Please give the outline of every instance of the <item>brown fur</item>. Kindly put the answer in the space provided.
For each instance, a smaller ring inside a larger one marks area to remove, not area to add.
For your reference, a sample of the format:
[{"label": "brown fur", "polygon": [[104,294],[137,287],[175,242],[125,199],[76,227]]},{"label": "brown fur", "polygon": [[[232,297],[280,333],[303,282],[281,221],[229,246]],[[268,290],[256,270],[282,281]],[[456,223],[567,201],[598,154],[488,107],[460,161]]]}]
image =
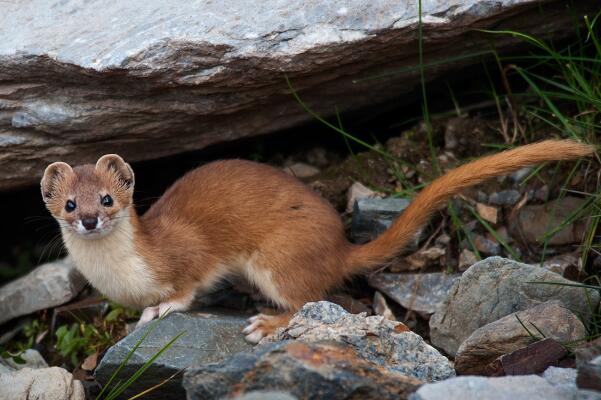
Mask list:
[{"label": "brown fur", "polygon": [[[307,302],[323,299],[328,290],[340,285],[351,275],[380,265],[396,255],[418,229],[427,222],[428,218],[451,197],[464,189],[492,177],[506,174],[523,167],[554,160],[567,160],[589,155],[594,151],[592,147],[570,141],[548,140],[479,159],[456,169],[436,180],[421,192],[391,228],[374,241],[360,246],[349,243],[345,237],[343,224],[333,207],[309,188],[291,176],[268,166],[241,160],[217,161],[191,171],[180,179],[140,218],[131,210],[129,218],[133,227],[133,239],[136,251],[161,287],[165,287],[165,298],[160,302],[171,302],[186,299],[198,290],[207,289],[222,276],[235,273],[245,276],[268,298],[284,310],[295,310]],[[103,212],[109,217],[132,204],[133,172],[118,156],[105,156],[112,162],[101,165],[79,167],[72,170],[65,163],[51,164],[42,182],[42,191],[49,209],[58,220],[71,221],[82,213]],[[256,327],[264,335],[287,321],[288,315],[281,318],[260,319]],[[115,198],[114,210],[105,210],[98,206],[98,199],[105,190]],[[63,208],[68,196],[78,196],[78,213],[66,213]]]}]

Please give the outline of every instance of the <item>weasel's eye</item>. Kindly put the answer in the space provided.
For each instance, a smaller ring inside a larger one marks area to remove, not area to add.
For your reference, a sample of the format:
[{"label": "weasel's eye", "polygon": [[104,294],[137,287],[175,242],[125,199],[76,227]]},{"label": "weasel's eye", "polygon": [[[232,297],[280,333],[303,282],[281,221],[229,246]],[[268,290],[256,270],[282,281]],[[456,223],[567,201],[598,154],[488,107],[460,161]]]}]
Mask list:
[{"label": "weasel's eye", "polygon": [[65,209],[67,212],[71,212],[75,210],[76,208],[76,204],[74,201],[70,200],[68,200],[65,205]]},{"label": "weasel's eye", "polygon": [[105,207],[111,207],[113,204],[113,200],[111,196],[109,195],[105,195],[101,200],[101,204]]}]

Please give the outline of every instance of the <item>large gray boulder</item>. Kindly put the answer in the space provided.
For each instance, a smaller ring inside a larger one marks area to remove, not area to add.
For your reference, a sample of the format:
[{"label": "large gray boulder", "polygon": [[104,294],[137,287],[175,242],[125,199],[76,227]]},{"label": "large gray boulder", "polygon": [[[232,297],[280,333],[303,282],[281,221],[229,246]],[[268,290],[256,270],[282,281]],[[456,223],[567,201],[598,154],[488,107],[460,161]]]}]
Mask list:
[{"label": "large gray boulder", "polygon": [[491,257],[475,264],[466,271],[452,289],[440,308],[430,319],[430,331],[432,343],[454,357],[460,344],[479,328],[517,311],[522,311],[550,300],[559,300],[568,309],[586,322],[590,317],[591,308],[595,308],[599,302],[599,293],[594,290],[557,285],[574,283],[557,274],[540,267],[524,264],[498,257]]},{"label": "large gray boulder", "polygon": [[[284,0],[213,1],[79,0],[0,1],[0,172],[0,190],[37,182],[47,162],[61,160],[76,164],[93,161],[102,153],[115,152],[134,162],[202,148],[217,143],[275,131],[314,118],[295,102],[284,79],[287,74],[303,99],[321,115],[353,109],[394,98],[405,98],[419,85],[416,1],[394,0],[371,2],[360,0],[310,1],[292,2]],[[573,11],[567,13],[564,2],[549,0],[455,0],[423,2],[425,62],[441,64],[427,70],[427,79],[433,79],[450,70],[481,61],[479,57],[459,57],[487,50],[492,42],[500,52],[520,41],[508,35],[490,35],[477,28],[512,29],[536,35],[564,36],[573,31],[573,15],[594,14],[599,2],[592,0],[573,2]],[[443,61],[456,57],[453,63]]]},{"label": "large gray boulder", "polygon": [[0,323],[44,309],[64,304],[73,299],[82,290],[86,283],[85,278],[66,260],[60,260],[45,264],[36,268],[28,274],[9,283],[0,288]]},{"label": "large gray boulder", "polygon": [[[193,313],[171,313],[163,320],[157,322],[157,326],[142,342],[114,382],[126,379],[154,355],[168,342],[179,334],[185,332],[176,342],[157,359],[153,363],[149,369],[122,395],[126,397],[132,396],[161,382],[175,373],[187,368],[220,361],[238,352],[252,349],[251,345],[246,342],[241,331],[247,322],[244,317],[219,314]],[[95,371],[96,380],[104,385],[151,325],[145,325],[127,336],[108,350]],[[144,397],[150,399],[179,399],[185,396],[181,383],[181,373],[177,377]]]},{"label": "large gray boulder", "polygon": [[396,373],[407,375],[427,382],[445,379],[454,376],[455,372],[448,359],[401,323],[388,320],[381,316],[374,316],[366,317],[365,313],[357,314],[350,314],[337,304],[323,301],[307,304],[293,316],[287,328],[278,330],[276,334],[264,341],[298,340],[304,342],[334,341],[351,346],[357,353],[362,358]]}]

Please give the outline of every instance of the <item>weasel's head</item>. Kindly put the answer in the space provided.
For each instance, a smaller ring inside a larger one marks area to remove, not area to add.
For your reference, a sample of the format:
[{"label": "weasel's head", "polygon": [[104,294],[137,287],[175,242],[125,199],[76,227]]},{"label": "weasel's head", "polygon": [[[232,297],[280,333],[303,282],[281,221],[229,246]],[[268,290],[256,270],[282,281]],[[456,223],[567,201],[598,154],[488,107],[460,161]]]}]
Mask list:
[{"label": "weasel's head", "polygon": [[84,165],[73,168],[64,162],[56,162],[48,166],[41,181],[42,196],[47,208],[59,223],[62,229],[85,238],[91,239],[105,236],[118,227],[121,222],[129,218],[129,209],[133,204],[134,173],[130,166],[120,156],[113,154],[101,156],[95,165]]}]

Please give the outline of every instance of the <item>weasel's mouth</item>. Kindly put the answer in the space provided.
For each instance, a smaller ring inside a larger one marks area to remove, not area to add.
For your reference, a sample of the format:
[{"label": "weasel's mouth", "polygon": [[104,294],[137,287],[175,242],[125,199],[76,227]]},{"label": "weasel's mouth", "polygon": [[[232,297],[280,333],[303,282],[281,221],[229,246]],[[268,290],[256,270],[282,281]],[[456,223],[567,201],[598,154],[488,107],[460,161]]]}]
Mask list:
[{"label": "weasel's mouth", "polygon": [[91,236],[98,235],[102,233],[103,233],[104,229],[96,228],[92,230],[87,230],[79,233],[85,236]]},{"label": "weasel's mouth", "polygon": [[99,220],[96,227],[92,229],[88,229],[84,227],[81,221],[77,221],[72,227],[75,232],[82,237],[91,239],[104,236],[109,233],[112,229],[112,224],[110,224],[110,221],[104,220],[106,221]]},{"label": "weasel's mouth", "polygon": [[77,230],[77,233],[82,237],[88,239],[92,239],[102,237],[107,235],[111,231],[110,227],[104,227],[100,228],[96,228],[92,230],[88,230],[84,231]]}]

